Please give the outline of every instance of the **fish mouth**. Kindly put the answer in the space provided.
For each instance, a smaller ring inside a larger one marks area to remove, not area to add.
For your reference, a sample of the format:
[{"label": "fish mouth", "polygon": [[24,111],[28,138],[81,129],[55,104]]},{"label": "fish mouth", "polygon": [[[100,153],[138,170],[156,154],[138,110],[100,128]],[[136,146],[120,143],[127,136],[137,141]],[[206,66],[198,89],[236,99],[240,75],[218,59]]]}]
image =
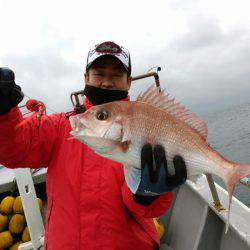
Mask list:
[{"label": "fish mouth", "polygon": [[81,136],[84,136],[88,134],[85,132],[89,131],[91,134],[91,127],[90,129],[81,117],[74,116],[69,118],[70,122],[71,130],[70,134],[75,137],[78,138]]}]

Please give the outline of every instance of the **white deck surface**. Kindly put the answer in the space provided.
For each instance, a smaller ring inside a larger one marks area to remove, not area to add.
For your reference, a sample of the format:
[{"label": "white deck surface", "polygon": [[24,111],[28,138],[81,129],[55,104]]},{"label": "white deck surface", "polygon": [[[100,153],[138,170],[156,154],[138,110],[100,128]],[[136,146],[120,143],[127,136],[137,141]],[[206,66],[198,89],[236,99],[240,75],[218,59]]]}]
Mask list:
[{"label": "white deck surface", "polygon": [[[11,190],[13,186],[13,182],[15,175],[13,170],[11,169],[6,168],[0,165],[0,193],[2,193]],[[35,184],[42,183],[40,182],[45,182],[46,178],[46,174],[47,170],[46,168],[42,168],[34,174],[33,175],[33,179]]]},{"label": "white deck surface", "polygon": [[[230,229],[234,231],[242,236],[242,240],[246,242],[250,248],[250,208],[249,208],[233,196],[231,207],[230,216]],[[201,178],[196,185],[189,181],[189,185],[194,191],[198,191],[199,196],[206,202],[208,202],[209,206],[226,224],[228,216],[227,209],[226,211],[218,212],[214,207],[212,203],[212,196],[205,178]],[[216,186],[219,196],[221,202],[224,208],[228,209],[228,194],[226,190],[216,184]],[[210,200],[210,205],[209,203]]]},{"label": "white deck surface", "polygon": [[[174,250],[250,250],[250,209],[240,201],[233,197],[231,208],[229,229],[226,235],[225,232],[228,212],[226,210],[219,212],[214,207],[211,193],[205,176],[203,176],[198,180],[197,185],[189,181],[178,190],[176,190],[175,201],[172,205],[172,209],[167,213],[161,217],[166,227],[166,232],[161,241],[161,242],[166,244]],[[228,196],[227,191],[220,186],[216,185],[219,197],[223,207],[228,208]],[[165,249],[163,246],[161,250]]]}]

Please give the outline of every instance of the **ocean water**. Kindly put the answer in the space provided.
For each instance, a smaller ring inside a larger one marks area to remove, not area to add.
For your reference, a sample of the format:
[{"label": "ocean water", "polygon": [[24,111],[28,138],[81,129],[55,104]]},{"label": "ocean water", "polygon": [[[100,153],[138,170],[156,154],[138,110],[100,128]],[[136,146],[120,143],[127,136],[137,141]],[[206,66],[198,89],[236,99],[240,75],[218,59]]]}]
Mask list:
[{"label": "ocean water", "polygon": [[[210,114],[204,117],[207,123],[208,127],[208,141],[213,148],[228,159],[239,163],[250,164],[250,104],[245,104],[239,106],[233,107],[229,109]],[[244,186],[240,184],[237,184],[234,194],[237,198],[249,207],[250,207],[250,188]],[[216,182],[224,187],[224,185],[222,181],[216,178]]]}]

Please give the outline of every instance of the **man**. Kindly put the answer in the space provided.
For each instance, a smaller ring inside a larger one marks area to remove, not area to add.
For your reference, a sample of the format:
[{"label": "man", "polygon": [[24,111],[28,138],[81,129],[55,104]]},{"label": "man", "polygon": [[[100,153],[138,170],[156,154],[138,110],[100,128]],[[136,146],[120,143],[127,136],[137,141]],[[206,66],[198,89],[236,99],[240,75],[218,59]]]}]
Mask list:
[{"label": "man", "polygon": [[[167,164],[164,149],[159,145],[153,146],[147,143],[142,149],[142,179],[136,194],[132,194],[125,183],[122,165],[97,155],[87,146],[76,140],[68,140],[71,129],[67,116],[63,113],[42,117],[40,123],[35,117],[21,127],[15,128],[23,119],[17,106],[23,98],[21,88],[14,82],[14,74],[10,69],[0,68],[0,163],[9,168],[27,167],[32,168],[47,167],[47,189],[48,205],[46,219],[45,249],[61,250],[76,249],[130,249],[145,250],[158,248],[159,242],[152,218],[164,214],[170,206],[173,195],[170,191],[175,187],[185,182],[186,176],[185,164],[181,158],[177,156],[174,161],[176,172],[174,176],[168,176],[167,171]],[[131,85],[131,68],[129,51],[112,42],[105,42],[92,48],[88,55],[85,77],[85,108],[87,109],[94,105],[117,100],[129,101],[128,92]],[[165,169],[166,178],[162,181],[156,176],[160,167]],[[145,189],[158,194],[157,196],[147,196]],[[153,167],[154,158],[157,171]]]}]

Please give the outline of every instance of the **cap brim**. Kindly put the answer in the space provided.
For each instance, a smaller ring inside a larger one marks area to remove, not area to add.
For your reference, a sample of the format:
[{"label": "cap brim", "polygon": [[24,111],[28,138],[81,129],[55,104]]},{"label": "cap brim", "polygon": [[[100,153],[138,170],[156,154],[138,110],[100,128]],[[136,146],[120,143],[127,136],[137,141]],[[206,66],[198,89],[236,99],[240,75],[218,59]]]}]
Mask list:
[{"label": "cap brim", "polygon": [[97,60],[107,56],[110,56],[116,58],[123,66],[128,73],[129,71],[129,70],[127,66],[128,65],[125,65],[119,57],[113,54],[105,53],[107,54],[101,55],[100,55],[93,60],[92,62],[88,63],[87,67],[86,65],[86,70],[88,70]]}]

